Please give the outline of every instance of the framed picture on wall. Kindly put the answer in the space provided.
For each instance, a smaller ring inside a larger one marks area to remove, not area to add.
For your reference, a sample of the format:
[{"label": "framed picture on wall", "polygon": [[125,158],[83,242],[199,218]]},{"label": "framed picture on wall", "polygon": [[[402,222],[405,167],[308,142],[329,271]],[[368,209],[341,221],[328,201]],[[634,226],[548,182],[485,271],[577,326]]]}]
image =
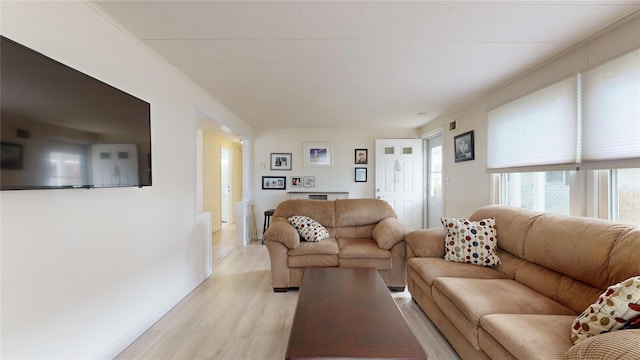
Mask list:
[{"label": "framed picture on wall", "polygon": [[460,162],[465,161],[474,160],[474,132],[470,131],[463,134],[455,136],[454,140],[455,162]]},{"label": "framed picture on wall", "polygon": [[300,176],[292,176],[291,179],[291,187],[294,188],[301,188],[303,183],[302,177]]},{"label": "framed picture on wall", "polygon": [[265,190],[286,190],[286,177],[284,176],[262,176],[262,189]]},{"label": "framed picture on wall", "polygon": [[315,177],[313,176],[304,176],[303,179],[303,187],[307,188],[311,188],[315,187]]},{"label": "framed picture on wall", "polygon": [[332,150],[332,143],[303,143],[304,163],[304,167],[329,167],[333,166],[332,157],[333,153]]},{"label": "framed picture on wall", "polygon": [[359,167],[355,168],[355,182],[367,182],[367,168],[362,167]]},{"label": "framed picture on wall", "polygon": [[368,164],[368,149],[355,149],[355,158],[354,160],[355,164]]},{"label": "framed picture on wall", "polygon": [[292,168],[291,164],[292,158],[292,153],[271,153],[270,170],[291,170]]},{"label": "framed picture on wall", "polygon": [[11,143],[3,142],[1,144],[1,169],[23,169],[23,145]]}]

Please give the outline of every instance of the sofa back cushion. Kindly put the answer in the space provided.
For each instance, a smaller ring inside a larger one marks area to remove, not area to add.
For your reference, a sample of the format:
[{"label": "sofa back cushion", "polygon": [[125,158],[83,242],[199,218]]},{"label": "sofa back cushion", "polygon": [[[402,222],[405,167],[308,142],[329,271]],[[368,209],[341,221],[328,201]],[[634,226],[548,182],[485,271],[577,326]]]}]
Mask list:
[{"label": "sofa back cushion", "polygon": [[335,200],[335,213],[336,227],[349,227],[376,224],[382,220],[391,217],[398,217],[387,201],[376,199],[347,199],[345,200]]},{"label": "sofa back cushion", "polygon": [[524,258],[524,245],[525,237],[531,226],[542,214],[537,212],[529,211],[512,207],[502,206],[488,206],[478,209],[470,218],[470,220],[477,221],[488,218],[495,218],[495,227],[497,231],[498,247],[520,258]]},{"label": "sofa back cushion", "polygon": [[273,217],[282,217],[286,219],[296,215],[306,216],[318,222],[326,228],[331,228],[335,227],[335,201],[303,200],[295,199],[281,202],[277,207],[274,213]]},{"label": "sofa back cushion", "polygon": [[[630,230],[632,226],[598,219],[582,217],[574,217],[552,214],[544,214],[531,227],[526,237],[525,244],[525,259],[576,279],[595,287],[602,289],[637,274],[624,274],[622,279],[609,275],[613,272],[621,273],[620,264],[611,264],[610,257],[615,254],[612,251],[622,235]],[[635,271],[640,272],[640,253],[636,253]],[[625,251],[624,258],[630,260],[630,254]],[[636,242],[640,241],[637,237]]]},{"label": "sofa back cushion", "polygon": [[598,219],[539,213],[512,207],[500,206],[489,206],[480,209],[472,215],[472,219],[495,217],[499,248],[513,255],[512,258],[500,255],[504,263],[495,268],[513,277],[518,281],[580,313],[607,287],[640,273],[640,227],[617,223]]}]

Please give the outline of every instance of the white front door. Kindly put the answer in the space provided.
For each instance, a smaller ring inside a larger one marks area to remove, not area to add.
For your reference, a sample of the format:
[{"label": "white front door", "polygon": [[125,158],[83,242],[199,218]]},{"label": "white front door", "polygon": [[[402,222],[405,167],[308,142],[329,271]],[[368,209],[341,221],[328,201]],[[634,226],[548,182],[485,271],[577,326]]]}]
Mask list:
[{"label": "white front door", "polygon": [[423,170],[422,139],[376,139],[376,161],[375,180],[376,198],[385,200],[391,205],[401,222],[415,229],[423,227]]},{"label": "white front door", "polygon": [[427,206],[426,211],[427,213],[426,228],[441,227],[440,220],[442,216],[443,201],[442,162],[442,133],[425,140],[426,144],[427,163],[426,163],[427,195]]}]

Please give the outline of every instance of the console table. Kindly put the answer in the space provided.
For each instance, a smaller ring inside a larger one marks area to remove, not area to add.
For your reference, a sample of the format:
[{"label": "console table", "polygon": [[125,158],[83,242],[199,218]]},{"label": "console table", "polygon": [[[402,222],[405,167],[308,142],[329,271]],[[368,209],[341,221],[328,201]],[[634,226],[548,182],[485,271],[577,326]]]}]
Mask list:
[{"label": "console table", "polygon": [[349,199],[349,192],[288,192],[289,199],[300,199],[323,200],[328,200],[345,199]]}]

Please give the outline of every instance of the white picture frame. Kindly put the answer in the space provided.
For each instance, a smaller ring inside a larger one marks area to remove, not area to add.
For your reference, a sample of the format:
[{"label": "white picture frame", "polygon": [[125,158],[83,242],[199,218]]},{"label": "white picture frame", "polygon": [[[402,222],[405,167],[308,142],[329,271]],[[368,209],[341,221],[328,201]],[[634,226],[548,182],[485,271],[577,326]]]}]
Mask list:
[{"label": "white picture frame", "polygon": [[304,176],[303,179],[303,187],[307,188],[311,188],[315,187],[315,176]]},{"label": "white picture frame", "polygon": [[332,160],[333,156],[332,143],[303,143],[304,167],[333,167],[333,162]]},{"label": "white picture frame", "polygon": [[301,188],[303,184],[303,177],[301,176],[292,176],[290,177],[291,181],[291,188]]}]

